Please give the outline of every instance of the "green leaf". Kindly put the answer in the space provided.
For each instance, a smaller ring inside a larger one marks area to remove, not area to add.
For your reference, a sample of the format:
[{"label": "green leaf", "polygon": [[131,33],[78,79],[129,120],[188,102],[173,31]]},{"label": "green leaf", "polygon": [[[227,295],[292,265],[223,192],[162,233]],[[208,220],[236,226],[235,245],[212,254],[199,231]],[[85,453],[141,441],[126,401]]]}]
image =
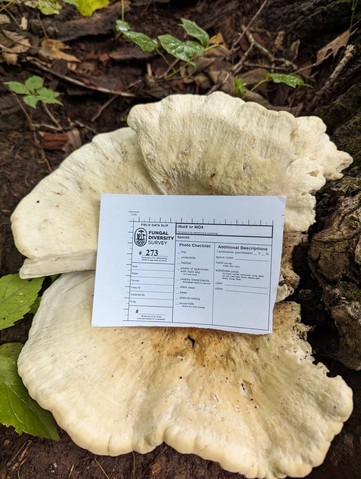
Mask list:
[{"label": "green leaf", "polygon": [[151,53],[157,50],[158,46],[158,43],[154,40],[148,36],[142,33],[131,31],[126,31],[128,32],[123,32],[122,34],[126,39],[130,40],[141,48],[143,52],[147,53]]},{"label": "green leaf", "polygon": [[50,15],[59,14],[61,10],[62,6],[60,2],[57,0],[38,0],[38,2],[37,6],[41,12],[45,15]]},{"label": "green leaf", "polygon": [[197,56],[204,54],[204,47],[197,42],[191,41],[187,41],[183,42],[175,37],[167,34],[158,37],[159,40],[162,46],[165,50],[176,58],[187,62],[194,65],[191,60]]},{"label": "green leaf", "polygon": [[306,87],[310,87],[310,85],[306,84],[303,79],[299,76],[294,74],[269,73],[268,73],[266,78],[271,80],[275,83],[282,83],[287,85],[293,88],[300,86]]},{"label": "green leaf", "polygon": [[12,274],[0,278],[0,330],[10,327],[18,320],[22,318],[29,311],[36,299],[41,288],[44,278],[38,278],[30,280],[21,280],[17,274]]},{"label": "green leaf", "polygon": [[[49,281],[51,285],[52,284],[60,277],[60,274],[53,274],[55,275],[48,276],[45,278],[44,279],[43,287],[47,288],[49,285]],[[41,298],[39,295],[35,300],[28,312],[31,314],[36,314],[37,311],[40,305],[41,299]]]},{"label": "green leaf", "polygon": [[37,96],[33,95],[27,95],[22,98],[25,103],[31,107],[35,109],[39,100],[39,99]]},{"label": "green leaf", "polygon": [[15,343],[10,343],[0,346],[0,422],[6,426],[13,426],[19,435],[24,432],[30,434],[49,439],[59,440],[55,422],[52,416],[49,412],[44,410],[30,397],[19,376],[17,370],[17,359],[23,344]]},{"label": "green leaf", "polygon": [[37,91],[37,99],[47,104],[62,104],[57,98],[60,94],[51,89],[44,87],[43,87],[38,90]]},{"label": "green leaf", "polygon": [[117,20],[115,24],[115,28],[117,32],[122,33],[130,31],[130,28],[128,23],[122,20]]},{"label": "green leaf", "polygon": [[108,6],[109,2],[109,0],[75,0],[74,3],[72,1],[71,3],[75,5],[80,14],[84,16],[90,16],[98,9]]},{"label": "green leaf", "polygon": [[234,80],[235,92],[238,94],[242,96],[246,94],[247,92],[247,84],[243,79],[239,77],[235,77]]},{"label": "green leaf", "polygon": [[189,36],[191,36],[197,39],[204,46],[202,47],[207,47],[209,43],[209,36],[206,31],[205,31],[194,22],[183,18],[181,20],[182,24],[181,25]]},{"label": "green leaf", "polygon": [[31,93],[33,93],[37,90],[43,86],[43,78],[42,78],[38,76],[31,76],[25,81],[25,85]]},{"label": "green leaf", "polygon": [[31,306],[28,312],[28,313],[33,314],[35,315],[40,306],[41,298],[39,295],[35,300],[33,304]]},{"label": "green leaf", "polygon": [[20,94],[28,94],[30,93],[26,86],[22,83],[13,81],[8,81],[10,82],[4,82],[4,84],[8,86],[8,87],[13,93]]}]

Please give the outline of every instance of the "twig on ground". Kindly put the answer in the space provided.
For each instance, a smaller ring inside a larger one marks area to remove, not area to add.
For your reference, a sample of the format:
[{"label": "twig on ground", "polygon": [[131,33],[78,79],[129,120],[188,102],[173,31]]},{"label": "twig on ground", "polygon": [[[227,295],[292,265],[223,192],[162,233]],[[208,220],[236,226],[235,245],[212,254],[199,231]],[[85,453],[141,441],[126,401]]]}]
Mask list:
[{"label": "twig on ground", "polygon": [[53,171],[53,170],[47,158],[44,150],[41,145],[39,140],[38,139],[35,131],[33,132],[34,138],[34,142],[37,147],[38,147],[41,157],[42,162],[44,162],[47,166],[50,173]]},{"label": "twig on ground", "polygon": [[59,127],[57,126],[45,123],[42,122],[41,124],[37,123],[33,123],[34,127],[37,129],[44,128],[44,127],[50,130],[58,132],[63,130],[63,127],[59,126]]},{"label": "twig on ground", "polygon": [[132,473],[132,477],[135,478],[136,478],[136,464],[134,451],[132,451],[133,462]]},{"label": "twig on ground", "polygon": [[[12,5],[17,0],[10,0],[8,3],[0,8],[0,13],[7,9],[8,9],[8,7]],[[18,22],[15,19],[11,12],[9,11],[7,11],[7,13],[15,22],[18,26]]]},{"label": "twig on ground", "polygon": [[85,124],[79,120],[74,120],[70,122],[70,126],[77,126],[81,128],[84,128],[88,130],[94,134],[97,134],[98,132],[96,129],[90,126]]},{"label": "twig on ground", "polygon": [[246,51],[242,56],[242,57],[239,62],[236,63],[232,68],[232,70],[235,75],[239,73],[243,67],[247,58],[253,49],[254,48],[254,44],[250,44],[250,45]]},{"label": "twig on ground", "polygon": [[257,42],[252,34],[248,31],[247,31],[245,26],[242,26],[242,29],[245,33],[246,37],[250,44],[257,48],[258,49],[273,63],[276,59],[273,54],[270,53],[264,46]]},{"label": "twig on ground", "polygon": [[24,442],[21,446],[6,464],[7,470],[9,472],[13,473],[19,469],[24,463],[26,460],[28,454],[28,450],[32,444],[32,440],[27,440],[29,441]]},{"label": "twig on ground", "polygon": [[27,120],[28,124],[30,130],[33,131],[35,130],[35,125],[34,125],[30,116],[26,109],[16,94],[11,91],[10,92],[14,97],[19,105],[25,116]]},{"label": "twig on ground", "polygon": [[74,464],[72,464],[68,475],[67,479],[71,479],[70,478],[74,469]]},{"label": "twig on ground", "polygon": [[356,52],[356,47],[350,43],[346,48],[344,54],[342,58],[332,73],[329,78],[319,91],[316,92],[314,97],[309,105],[309,109],[312,110],[317,104],[326,94],[330,93],[337,79],[348,63],[353,57]]},{"label": "twig on ground", "polygon": [[33,60],[29,62],[29,63],[40,69],[49,73],[56,77],[60,78],[68,82],[84,88],[99,92],[108,93],[119,96],[134,98],[135,96],[134,94],[123,91],[115,90],[99,86],[89,85],[81,81],[63,74],[56,72],[42,64]]},{"label": "twig on ground", "polygon": [[270,65],[271,64],[261,63],[251,62],[245,61],[244,64],[245,67],[256,68],[262,68],[268,70],[279,71],[284,72],[285,69],[284,66]]},{"label": "twig on ground", "polygon": [[232,74],[229,72],[227,72],[224,76],[223,78],[210,88],[206,95],[209,95],[214,92],[218,90],[228,81],[229,77]]},{"label": "twig on ground", "polygon": [[104,111],[117,97],[117,95],[113,95],[112,97],[107,100],[104,104],[100,106],[96,113],[91,117],[91,122],[93,122],[97,119],[99,118],[99,117]]},{"label": "twig on ground", "polygon": [[271,52],[264,47],[264,46],[257,42],[253,35],[247,30],[247,26],[246,28],[243,24],[242,29],[250,45],[240,60],[237,64],[233,66],[232,70],[235,75],[240,72],[245,63],[247,58],[253,49],[256,48],[264,55],[268,58],[271,63],[269,68],[273,69],[280,68],[275,65],[276,62],[281,62],[284,66],[291,67],[295,70],[297,67],[294,63],[282,57],[278,58],[274,56]]},{"label": "twig on ground", "polygon": [[264,0],[264,1],[256,13],[252,18],[248,24],[238,38],[237,37],[236,43],[240,43],[240,42],[245,34],[246,34],[253,23],[257,18],[260,14],[268,2],[268,0]]},{"label": "twig on ground", "polygon": [[174,61],[170,64],[169,65],[167,69],[164,73],[159,76],[156,77],[156,80],[162,80],[163,78],[167,78],[167,77],[172,70],[173,70],[173,73],[175,67],[180,60],[179,59],[175,59],[175,61]]},{"label": "twig on ground", "polygon": [[97,460],[98,459],[94,458],[95,461],[98,466],[101,470],[104,475],[107,479],[111,479],[109,477],[101,465]]},{"label": "twig on ground", "polygon": [[63,129],[59,122],[58,121],[50,111],[47,107],[45,103],[42,103],[44,109],[47,114],[59,130],[61,130]]}]

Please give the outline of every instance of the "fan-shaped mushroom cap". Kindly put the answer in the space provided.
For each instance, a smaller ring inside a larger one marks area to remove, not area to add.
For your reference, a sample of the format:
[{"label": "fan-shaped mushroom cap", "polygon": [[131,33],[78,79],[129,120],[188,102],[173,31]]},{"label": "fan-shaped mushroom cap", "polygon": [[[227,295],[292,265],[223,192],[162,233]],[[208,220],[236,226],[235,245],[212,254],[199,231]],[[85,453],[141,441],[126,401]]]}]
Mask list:
[{"label": "fan-shaped mushroom cap", "polygon": [[287,476],[303,477],[323,461],[332,440],[352,411],[352,392],[340,377],[328,377],[326,368],[321,364],[313,365],[310,346],[303,338],[307,327],[299,323],[299,308],[295,303],[278,303],[275,310],[273,335],[255,336],[201,329],[163,328],[91,328],[92,295],[94,281],[92,273],[70,273],[62,276],[45,293],[31,329],[29,339],[19,356],[19,372],[32,397],[43,407],[51,411],[61,427],[67,431],[77,444],[99,454],[116,455],[134,450],[143,453],[148,452],[164,441],[180,452],[193,453],[220,463],[223,468],[243,474],[249,478],[283,478]]},{"label": "fan-shaped mushroom cap", "polygon": [[305,231],[314,220],[314,194],[324,183],[326,178],[340,177],[339,171],[350,163],[351,159],[347,153],[339,152],[324,132],[325,126],[317,117],[294,118],[290,113],[269,111],[257,104],[244,102],[222,93],[215,93],[207,97],[192,95],[174,95],[154,104],[136,106],[130,111],[129,122],[136,133],[127,128],[96,136],[92,143],[84,146],[70,155],[57,170],[39,183],[30,194],[21,201],[12,216],[12,224],[15,241],[20,252],[28,257],[20,273],[23,278],[73,271],[95,269],[100,193],[106,193],[172,194],[287,195],[285,226],[288,231]]},{"label": "fan-shaped mushroom cap", "polygon": [[157,185],[164,194],[271,195],[283,195],[287,197],[285,217],[285,228],[289,231],[306,231],[314,221],[314,210],[315,198],[311,195],[322,186],[326,180],[341,178],[340,171],[353,161],[347,153],[338,151],[325,133],[326,127],[320,118],[314,117],[296,118],[288,112],[268,110],[259,104],[245,101],[217,92],[209,96],[172,95],[159,102],[133,107],[128,117],[128,125],[136,131],[146,167]]},{"label": "fan-shaped mushroom cap", "polygon": [[40,276],[63,272],[95,269],[95,261],[99,215],[100,196],[102,192],[114,193],[149,194],[159,193],[145,168],[135,134],[129,127],[109,133],[97,135],[92,142],[75,151],[61,164],[59,168],[43,180],[20,202],[12,216],[12,228],[16,246],[22,254],[28,257],[20,271],[23,278]]}]

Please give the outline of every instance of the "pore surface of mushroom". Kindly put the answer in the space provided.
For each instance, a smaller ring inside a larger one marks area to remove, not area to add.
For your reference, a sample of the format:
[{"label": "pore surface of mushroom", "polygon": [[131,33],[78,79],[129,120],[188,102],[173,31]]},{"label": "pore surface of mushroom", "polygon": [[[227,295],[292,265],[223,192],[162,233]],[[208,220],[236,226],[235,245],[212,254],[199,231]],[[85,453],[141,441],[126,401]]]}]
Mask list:
[{"label": "pore surface of mushroom", "polygon": [[341,170],[352,161],[347,153],[338,151],[325,133],[325,126],[319,118],[313,117],[294,118],[290,113],[270,111],[254,103],[247,103],[219,92],[206,97],[194,95],[174,95],[154,104],[136,106],[130,111],[129,124],[135,132],[127,128],[95,137],[93,142],[72,153],[55,172],[39,183],[29,195],[22,200],[12,216],[12,226],[16,244],[21,253],[28,257],[21,271],[22,277],[33,277],[56,273],[94,269],[95,265],[100,193],[104,193],[258,195],[286,195],[285,229],[290,232],[305,232],[314,220],[314,193],[329,179],[339,179]]},{"label": "pore surface of mushroom", "polygon": [[253,478],[303,477],[322,462],[333,438],[352,411],[352,392],[340,377],[328,377],[326,368],[320,364],[314,365],[310,345],[302,338],[307,328],[299,322],[299,307],[294,303],[278,303],[275,310],[273,335],[258,336],[199,329],[161,328],[91,328],[91,315],[94,278],[91,272],[65,274],[46,291],[19,360],[19,372],[31,395],[45,408],[51,410],[60,426],[66,430],[77,444],[98,454],[119,455],[133,450],[143,453],[149,452],[164,441],[180,452],[193,453],[220,463],[223,468]]}]

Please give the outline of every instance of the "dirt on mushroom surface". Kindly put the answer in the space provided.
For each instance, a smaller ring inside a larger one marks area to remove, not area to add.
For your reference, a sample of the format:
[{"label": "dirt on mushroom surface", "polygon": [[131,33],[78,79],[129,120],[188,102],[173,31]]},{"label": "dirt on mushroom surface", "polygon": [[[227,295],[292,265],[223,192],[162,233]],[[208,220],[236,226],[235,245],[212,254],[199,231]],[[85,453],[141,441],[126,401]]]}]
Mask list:
[{"label": "dirt on mushroom surface", "polygon": [[[0,271],[1,275],[18,271],[22,259],[13,244],[9,218],[17,203],[45,176],[55,169],[70,152],[89,141],[95,134],[124,126],[127,113],[133,104],[159,100],[170,93],[194,93],[205,94],[219,89],[235,95],[235,78],[240,77],[250,90],[271,71],[290,73],[299,72],[314,89],[304,88],[293,89],[285,85],[267,82],[250,94],[250,99],[278,109],[286,109],[297,115],[314,112],[332,100],[333,90],[319,95],[319,102],[310,107],[316,93],[321,91],[326,79],[344,59],[349,40],[339,37],[349,27],[350,14],[340,9],[338,27],[322,31],[315,41],[310,38],[301,41],[287,33],[279,26],[267,22],[267,11],[280,2],[194,1],[157,2],[137,0],[126,2],[126,19],[134,29],[155,37],[160,34],[169,33],[183,38],[179,23],[180,18],[191,19],[217,38],[221,46],[200,59],[195,67],[184,67],[168,80],[169,67],[158,55],[142,53],[140,49],[125,40],[115,37],[114,22],[121,14],[120,2],[112,2],[108,8],[100,10],[90,18],[81,17],[71,6],[66,6],[58,16],[45,17],[36,10],[15,2],[1,13],[10,17],[11,30],[29,40],[31,48],[19,54],[14,64],[0,63],[0,73],[5,81],[24,81],[33,74],[43,77],[47,86],[60,92],[63,106],[48,106],[51,115],[40,105],[33,113],[30,126],[17,100],[4,85],[0,85],[0,178]],[[19,436],[9,428],[0,427],[0,479],[23,478],[27,479],[62,478],[131,478],[180,479],[199,478],[236,479],[242,476],[224,471],[216,464],[192,455],[181,455],[164,444],[145,456],[135,453],[113,458],[94,455],[77,447],[62,430],[61,440],[56,443],[25,435]],[[322,358],[333,374],[341,374],[355,392],[355,412],[333,443],[324,464],[311,472],[309,478],[357,479],[360,469],[360,427],[361,391],[359,374],[348,369],[332,359]],[[320,323],[325,321],[320,296],[307,268],[306,252],[300,250],[298,260],[303,291],[312,291],[312,298],[306,297],[306,312],[315,311]],[[25,341],[31,317],[0,334],[1,343],[12,341]],[[336,39],[333,54],[320,53],[321,48]],[[49,38],[57,41],[51,47],[44,40]],[[315,318],[304,318],[311,323],[315,323]],[[71,61],[65,54],[75,57]]]}]

